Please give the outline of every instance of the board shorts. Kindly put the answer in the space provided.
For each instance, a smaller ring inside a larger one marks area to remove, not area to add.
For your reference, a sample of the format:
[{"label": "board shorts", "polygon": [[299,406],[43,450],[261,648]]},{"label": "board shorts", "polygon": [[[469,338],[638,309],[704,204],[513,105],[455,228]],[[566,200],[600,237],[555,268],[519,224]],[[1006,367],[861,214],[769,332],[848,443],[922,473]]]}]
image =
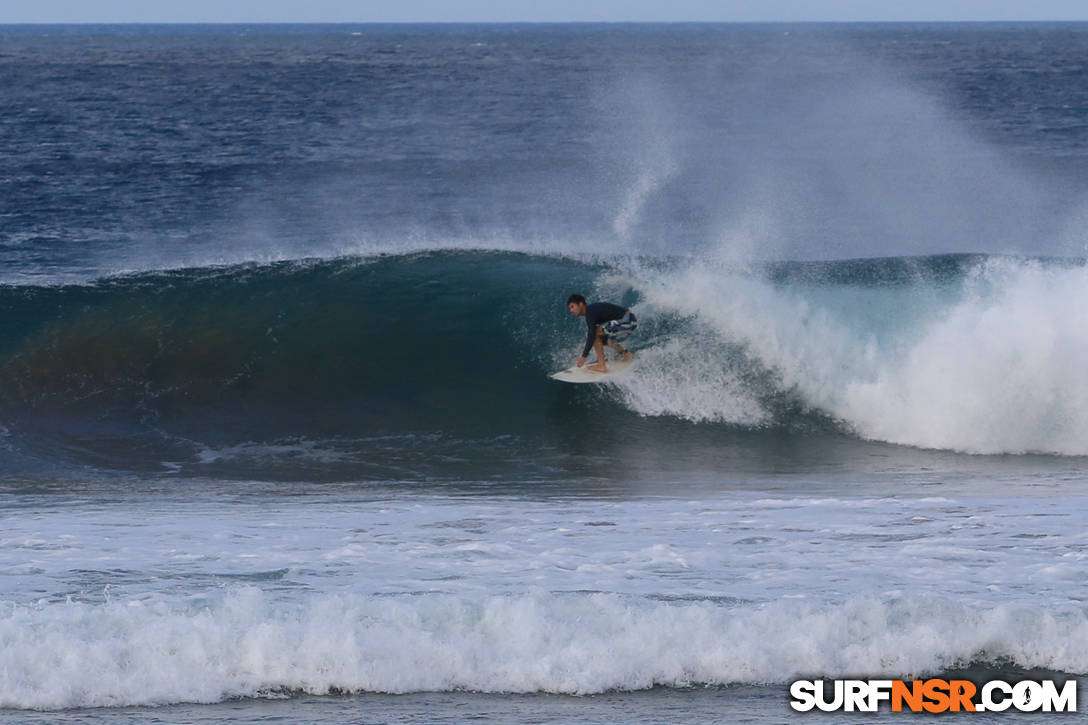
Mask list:
[{"label": "board shorts", "polygon": [[618,319],[608,321],[602,324],[601,328],[605,336],[605,342],[613,341],[618,342],[624,340],[637,329],[638,323],[636,317],[631,311],[627,311],[624,316]]}]

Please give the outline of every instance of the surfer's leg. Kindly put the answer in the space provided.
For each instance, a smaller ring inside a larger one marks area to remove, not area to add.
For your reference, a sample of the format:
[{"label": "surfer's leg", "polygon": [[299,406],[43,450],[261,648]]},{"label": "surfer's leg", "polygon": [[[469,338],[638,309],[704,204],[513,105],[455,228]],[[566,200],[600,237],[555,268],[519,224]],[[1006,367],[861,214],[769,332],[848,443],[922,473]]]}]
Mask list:
[{"label": "surfer's leg", "polygon": [[594,343],[594,347],[597,357],[597,363],[587,368],[600,372],[607,372],[607,367],[605,361],[603,350],[604,337],[604,333],[599,325]]},{"label": "surfer's leg", "polygon": [[633,353],[622,346],[619,342],[612,338],[609,338],[608,344],[610,347],[620,353],[620,357],[625,360],[631,359],[633,357]]},{"label": "surfer's leg", "polygon": [[621,359],[628,360],[633,357],[633,353],[623,347],[620,341],[627,338],[630,334],[626,328],[620,328],[613,334],[606,333],[605,342],[613,349],[620,353]]}]

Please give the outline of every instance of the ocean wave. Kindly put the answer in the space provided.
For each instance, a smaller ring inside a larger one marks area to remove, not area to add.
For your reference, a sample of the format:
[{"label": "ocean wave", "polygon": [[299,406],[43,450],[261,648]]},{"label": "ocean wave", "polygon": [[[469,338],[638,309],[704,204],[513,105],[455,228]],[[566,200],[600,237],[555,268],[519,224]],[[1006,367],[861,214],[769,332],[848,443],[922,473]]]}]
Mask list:
[{"label": "ocean wave", "polygon": [[1075,673],[1088,672],[1088,615],[1082,610],[1028,609],[1009,606],[978,607],[943,599],[910,596],[887,601],[859,596],[837,604],[789,600],[761,605],[709,600],[667,601],[598,593],[546,593],[471,598],[435,594],[376,596],[322,594],[289,605],[254,587],[240,586],[211,602],[128,601],[99,604],[62,603],[0,609],[0,707],[47,709],[221,701],[229,698],[308,693],[456,691],[587,694],[607,691],[738,683],[776,684],[802,677],[870,676],[910,678],[979,663]]},{"label": "ocean wave", "polygon": [[[162,440],[198,459],[206,450],[295,439],[318,441],[439,433],[465,440],[511,434],[526,438],[580,424],[604,408],[648,427],[663,419],[768,431],[819,428],[895,444],[978,453],[1088,454],[1088,395],[1076,363],[1088,358],[1088,321],[1081,312],[1088,270],[1082,263],[971,256],[785,264],[739,269],[705,260],[614,260],[612,264],[509,252],[449,251],[144,273],[70,286],[0,287],[0,423],[40,447],[94,449],[97,441],[143,441],[161,457]],[[546,379],[546,373],[571,364],[583,335],[562,304],[572,290],[638,307],[641,321],[639,367],[615,385],[577,392]]]}]

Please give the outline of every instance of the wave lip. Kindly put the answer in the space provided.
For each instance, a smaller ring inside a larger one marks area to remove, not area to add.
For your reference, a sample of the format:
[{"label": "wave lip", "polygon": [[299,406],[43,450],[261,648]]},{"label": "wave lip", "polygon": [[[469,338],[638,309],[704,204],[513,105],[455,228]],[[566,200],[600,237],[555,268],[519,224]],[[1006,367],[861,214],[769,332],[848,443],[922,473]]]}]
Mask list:
[{"label": "wave lip", "polygon": [[707,600],[661,601],[607,594],[529,592],[523,595],[471,598],[433,594],[392,596],[318,595],[289,606],[252,587],[237,587],[216,603],[177,609],[165,603],[114,602],[103,605],[57,604],[11,609],[0,619],[0,637],[5,643],[0,678],[0,707],[26,709],[217,702],[229,698],[305,693],[459,691],[580,694],[700,685],[784,683],[803,676],[850,676],[910,677],[984,661],[1073,673],[1088,672],[1088,617],[1083,610],[1031,610],[1002,606],[982,609],[941,599],[918,597],[884,601],[860,596],[839,604],[814,604],[793,600],[757,606]]}]

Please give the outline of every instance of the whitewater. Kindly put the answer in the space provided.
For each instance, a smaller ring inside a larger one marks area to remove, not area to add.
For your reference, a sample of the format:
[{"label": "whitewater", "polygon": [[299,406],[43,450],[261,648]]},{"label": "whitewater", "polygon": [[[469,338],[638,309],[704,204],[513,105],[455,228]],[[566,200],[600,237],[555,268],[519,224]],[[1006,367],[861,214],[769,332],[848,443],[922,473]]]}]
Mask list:
[{"label": "whitewater", "polygon": [[[804,405],[831,416],[862,437],[906,445],[990,454],[1039,452],[1088,455],[1088,388],[1077,361],[1088,359],[1088,321],[1081,298],[1088,282],[1088,271],[1082,263],[1052,263],[996,258],[967,265],[956,284],[903,280],[897,289],[871,285],[775,286],[705,266],[646,280],[646,297],[651,309],[686,317],[705,332],[690,354],[671,339],[647,357],[659,359],[657,374],[648,386],[632,380],[627,398],[638,411],[744,424],[763,424],[773,417],[733,371],[718,372],[724,344],[736,344],[772,375],[778,392],[793,392]],[[683,372],[671,375],[677,357],[682,361]]]},{"label": "whitewater", "polygon": [[[0,74],[9,81],[10,110],[0,126],[0,566],[0,722],[426,722],[445,720],[600,722],[789,720],[788,683],[800,678],[1066,679],[1088,673],[1088,473],[1088,268],[1082,226],[1088,182],[1083,24],[886,26],[422,26],[0,27]],[[575,360],[586,330],[564,307],[571,292],[633,308],[639,317],[635,370],[605,386],[566,386],[546,377]]]},{"label": "whitewater", "polygon": [[[1046,500],[1008,514],[1009,500],[875,497],[824,498],[735,494],[704,500],[466,500],[420,493],[394,501],[356,491],[335,496],[310,494],[306,502],[264,495],[231,506],[232,527],[225,533],[215,506],[160,496],[161,509],[127,503],[85,508],[75,522],[63,509],[5,518],[4,559],[5,577],[3,707],[61,708],[203,702],[294,693],[468,691],[586,694],[647,688],[785,682],[815,671],[905,677],[981,664],[1069,672],[1083,671],[1088,617],[1063,595],[1083,570],[1082,501]],[[1001,557],[979,561],[981,551],[1006,551]]]}]

